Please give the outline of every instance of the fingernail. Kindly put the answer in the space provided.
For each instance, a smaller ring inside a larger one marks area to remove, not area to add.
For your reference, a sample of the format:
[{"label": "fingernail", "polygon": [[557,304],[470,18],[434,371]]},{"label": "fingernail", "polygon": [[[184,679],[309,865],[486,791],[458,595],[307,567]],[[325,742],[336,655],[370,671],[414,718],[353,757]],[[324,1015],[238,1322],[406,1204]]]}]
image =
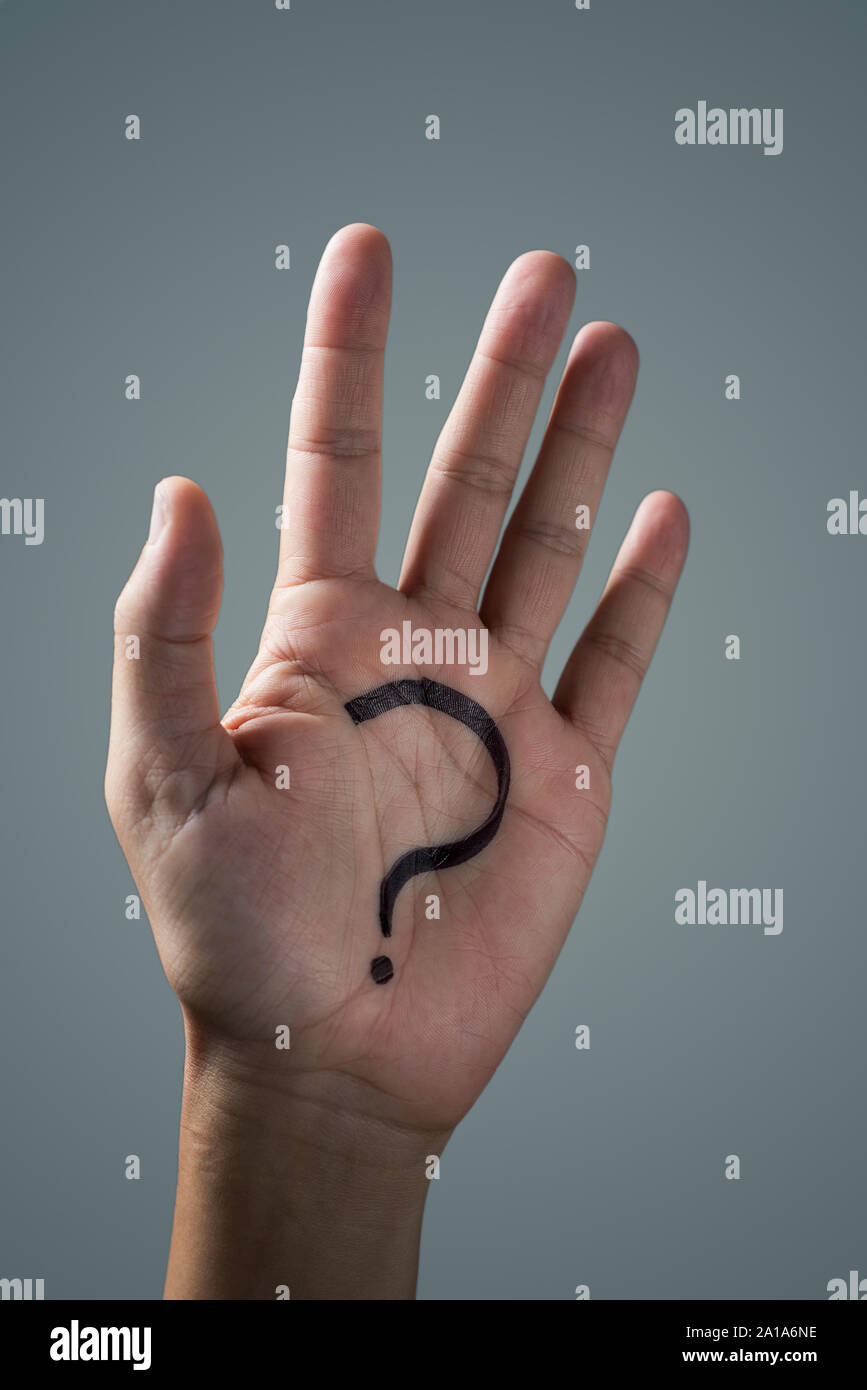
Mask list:
[{"label": "fingernail", "polygon": [[155,487],[148,539],[148,544],[155,544],[164,526],[167,515],[167,509],[165,499],[158,486]]}]

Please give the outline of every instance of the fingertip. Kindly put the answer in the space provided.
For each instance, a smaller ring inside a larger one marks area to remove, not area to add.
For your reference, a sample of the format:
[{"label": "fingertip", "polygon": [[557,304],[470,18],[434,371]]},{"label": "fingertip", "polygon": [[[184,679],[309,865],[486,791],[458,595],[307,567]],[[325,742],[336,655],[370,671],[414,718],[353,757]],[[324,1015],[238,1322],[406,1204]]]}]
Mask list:
[{"label": "fingertip", "polygon": [[208,496],[200,486],[189,478],[179,475],[170,475],[158,481],[154,494],[154,513],[162,513],[159,539],[162,543],[165,536],[170,535],[174,546],[183,548],[184,542],[193,543],[199,553],[204,546],[221,555],[222,549],[218,523]]},{"label": "fingertip", "polygon": [[156,486],[170,493],[193,493],[207,500],[207,496],[202,488],[193,480],[183,475],[166,475],[160,479]]},{"label": "fingertip", "polygon": [[660,489],[646,495],[637,509],[630,532],[632,543],[640,545],[648,564],[663,573],[678,573],[683,565],[689,545],[690,529],[689,513],[682,499],[671,491]]},{"label": "fingertip", "polygon": [[543,249],[535,249],[520,254],[509,266],[503,278],[504,282],[517,285],[530,284],[537,290],[543,290],[550,294],[568,295],[571,301],[576,289],[576,278],[574,270],[568,260],[558,253]]},{"label": "fingertip", "polygon": [[575,336],[570,356],[578,352],[597,358],[616,359],[633,377],[637,374],[640,364],[640,356],[638,347],[632,335],[622,326],[612,321],[599,320],[586,322]]},{"label": "fingertip", "polygon": [[646,509],[654,518],[659,525],[678,529],[688,538],[690,523],[689,515],[686,505],[678,495],[668,489],[655,489],[645,496],[641,504],[641,509]]},{"label": "fingertip", "polygon": [[510,264],[500,282],[486,318],[482,337],[491,336],[489,347],[496,356],[507,356],[510,360],[530,361],[547,374],[565,331],[575,295],[575,276],[567,261],[556,253],[538,250],[524,253]]},{"label": "fingertip", "polygon": [[576,428],[594,427],[601,436],[610,439],[610,447],[614,447],[624,417],[634,394],[639,366],[639,355],[637,345],[629,333],[619,325],[606,321],[593,321],[584,325],[573,339],[563,374],[563,387],[568,396],[565,407]]},{"label": "fingertip", "polygon": [[392,273],[392,251],[388,239],[381,230],[372,224],[360,222],[345,225],[332,235],[323,250],[316,278],[323,269],[338,276],[341,282],[347,278],[370,285],[371,294],[381,292],[390,286]]},{"label": "fingertip", "polygon": [[368,223],[352,223],[341,228],[330,238],[323,251],[314,279],[308,311],[305,341],[320,345],[362,349],[367,347],[379,350],[384,348],[390,312],[392,275],[392,256],[389,241],[379,229]]},{"label": "fingertip", "polygon": [[148,541],[118,601],[127,628],[151,631],[172,638],[187,638],[211,631],[217,620],[222,588],[222,546],[217,520],[207,495],[193,480],[172,474],[160,480],[155,487]]},{"label": "fingertip", "polygon": [[363,253],[368,255],[374,253],[391,257],[390,244],[385,234],[373,224],[361,221],[356,221],[343,226],[333,233],[326,244],[323,253],[337,251],[348,253]]}]

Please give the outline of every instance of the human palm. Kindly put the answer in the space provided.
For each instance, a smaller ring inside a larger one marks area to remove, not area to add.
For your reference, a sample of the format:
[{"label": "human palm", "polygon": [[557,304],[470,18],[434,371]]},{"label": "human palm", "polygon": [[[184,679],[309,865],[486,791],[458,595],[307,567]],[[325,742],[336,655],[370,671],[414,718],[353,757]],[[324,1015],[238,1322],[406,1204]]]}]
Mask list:
[{"label": "human palm", "polygon": [[[687,527],[683,507],[671,494],[655,493],[641,507],[595,614],[568,663],[552,703],[540,687],[541,663],[577,576],[587,531],[575,521],[579,506],[595,514],[610,455],[631,397],[637,362],[631,338],[611,324],[589,325],[572,348],[535,469],[504,536],[478,612],[479,597],[542,387],[570,310],[574,279],[567,264],[549,253],[530,253],[515,262],[499,289],[461,393],[439,442],[418,507],[398,589],[381,584],[372,567],[378,518],[382,367],[390,288],[389,246],[375,229],[356,223],[329,242],[313,291],[298,390],[293,404],[279,568],[258,654],[237,700],[220,720],[209,643],[220,599],[220,544],[211,508],[195,484],[176,478],[160,484],[156,531],[118,603],[113,721],[106,791],[113,820],[149,913],[165,970],[188,1018],[273,1085],[302,1086],[318,1075],[340,1078],[373,1117],[433,1130],[450,1130],[488,1081],[546,980],[585,891],[604,834],[613,754],[660,630],[685,555]],[[506,745],[511,773],[502,819],[479,853],[411,877],[396,895],[387,941],[379,917],[380,884],[396,861],[413,848],[459,842],[489,817],[498,787],[494,763],[476,733],[431,704],[402,704],[358,725],[346,702],[398,681],[437,681],[484,707]],[[487,628],[489,661],[482,675],[466,665],[382,665],[382,633]],[[394,972],[378,983],[370,963],[387,951]],[[278,1051],[274,1035],[289,1027],[292,1047]],[[140,656],[129,658],[129,637],[139,637]]]}]

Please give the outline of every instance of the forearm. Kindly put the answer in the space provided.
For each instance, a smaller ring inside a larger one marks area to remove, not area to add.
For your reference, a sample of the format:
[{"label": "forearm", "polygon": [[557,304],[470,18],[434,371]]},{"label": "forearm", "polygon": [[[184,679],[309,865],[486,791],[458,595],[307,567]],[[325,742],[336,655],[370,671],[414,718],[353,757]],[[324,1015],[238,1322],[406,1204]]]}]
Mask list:
[{"label": "forearm", "polygon": [[165,1293],[167,1299],[273,1299],[289,1296],[294,1299],[413,1299],[415,1292],[421,1223],[426,1192],[425,1157],[441,1150],[448,1138],[394,1128],[346,1110],[339,1086],[318,1082],[296,1088],[287,1096],[188,1041],[181,1126],[176,1208]]}]

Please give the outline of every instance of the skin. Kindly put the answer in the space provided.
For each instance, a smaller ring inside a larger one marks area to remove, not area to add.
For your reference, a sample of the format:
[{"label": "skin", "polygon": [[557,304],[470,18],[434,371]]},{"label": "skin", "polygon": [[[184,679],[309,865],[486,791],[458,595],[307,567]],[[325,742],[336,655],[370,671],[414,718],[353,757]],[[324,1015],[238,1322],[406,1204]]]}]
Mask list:
[{"label": "skin", "polygon": [[[612,453],[633,393],[639,356],[631,337],[614,323],[589,323],[572,344],[536,464],[501,539],[504,516],[541,393],[573,307],[574,275],[566,260],[542,250],[520,256],[502,279],[460,393],[438,440],[413,521],[397,589],[380,582],[373,567],[379,515],[383,359],[391,292],[391,253],[384,235],[368,224],[352,224],[328,242],[312,289],[298,386],[292,405],[278,570],[256,659],[234,704],[220,718],[210,642],[221,598],[221,545],[212,508],[197,484],[176,476],[157,485],[151,535],[118,601],[106,802],[150,920],[164,970],[182,1006],[187,1044],[176,1209],[165,1297],[273,1299],[287,1286],[293,1298],[413,1298],[428,1155],[438,1155],[501,1061],[553,967],[586,888],[607,825],[613,757],[665,619],[689,543],[686,509],[670,492],[651,492],[638,509],[596,610],[549,701],[539,684],[542,661],[577,579],[589,532],[575,528],[575,508],[586,503],[594,519]],[[413,706],[355,726],[343,704],[388,680],[425,676],[463,690],[494,717],[509,750],[513,778],[501,828],[475,860],[412,880],[400,893],[388,944],[379,933],[379,880],[406,849],[468,834],[489,812],[496,786],[490,759],[473,734],[440,713]],[[489,628],[489,671],[382,666],[380,633],[408,619],[415,628]],[[370,960],[387,948],[396,976],[382,987],[370,980]],[[590,790],[575,790],[577,765],[590,767]],[[439,921],[424,915],[429,893],[440,897]],[[274,1046],[281,1024],[292,1030],[289,1050]],[[140,659],[126,658],[129,635],[140,637]],[[280,766],[290,768],[290,787],[276,787]]]}]

